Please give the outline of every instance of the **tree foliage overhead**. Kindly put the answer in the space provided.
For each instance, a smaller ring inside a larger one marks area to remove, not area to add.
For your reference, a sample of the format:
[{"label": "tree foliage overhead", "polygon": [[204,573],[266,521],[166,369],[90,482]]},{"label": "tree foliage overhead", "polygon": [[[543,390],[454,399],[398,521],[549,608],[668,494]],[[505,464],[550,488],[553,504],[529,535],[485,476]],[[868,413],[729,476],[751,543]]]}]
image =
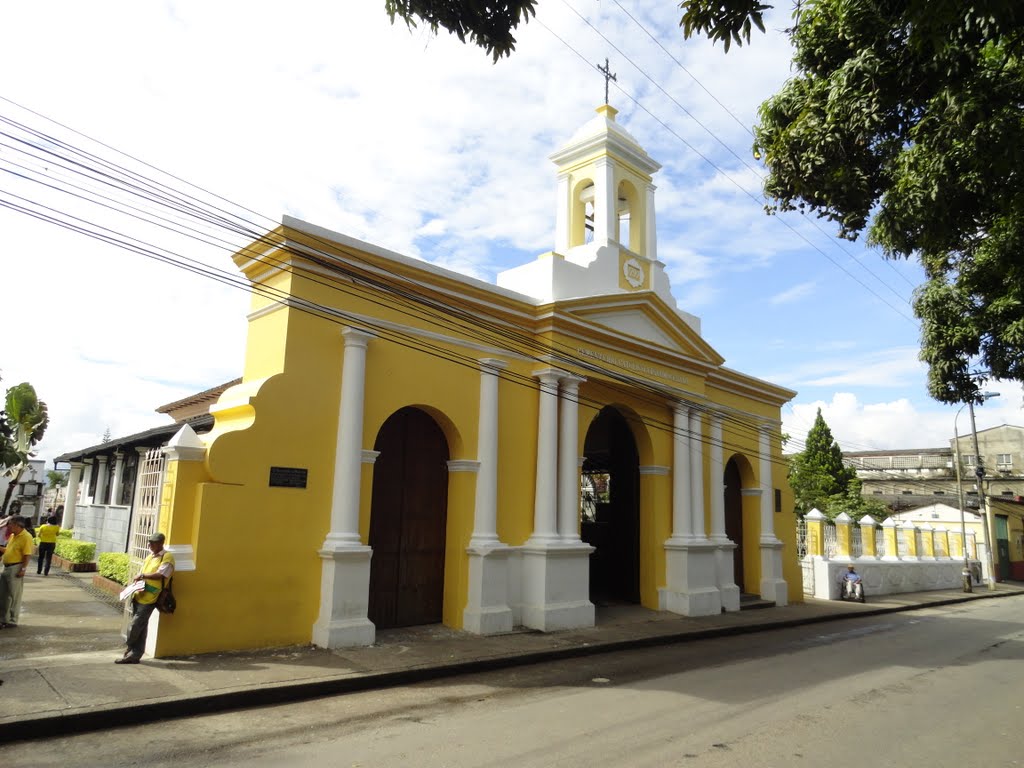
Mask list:
[{"label": "tree foliage overhead", "polygon": [[950,0],[814,0],[799,5],[791,32],[796,75],[761,107],[754,148],[770,170],[764,188],[774,210],[809,209],[838,224],[841,236],[853,239],[862,232],[890,258],[920,258],[927,280],[916,292],[913,309],[922,322],[922,359],[929,364],[929,391],[934,398],[951,403],[978,398],[979,382],[973,374],[980,366],[996,378],[1024,379],[1024,63],[1022,59],[1024,7],[1018,0],[967,3]]},{"label": "tree foliage overhead", "polygon": [[415,26],[417,18],[435,33],[442,27],[455,35],[463,42],[467,40],[485,49],[496,63],[502,56],[510,55],[515,47],[516,40],[512,32],[521,22],[525,23],[535,14],[536,0],[500,0],[496,2],[483,2],[475,0],[386,0],[385,5],[392,22],[398,17],[411,27]]}]

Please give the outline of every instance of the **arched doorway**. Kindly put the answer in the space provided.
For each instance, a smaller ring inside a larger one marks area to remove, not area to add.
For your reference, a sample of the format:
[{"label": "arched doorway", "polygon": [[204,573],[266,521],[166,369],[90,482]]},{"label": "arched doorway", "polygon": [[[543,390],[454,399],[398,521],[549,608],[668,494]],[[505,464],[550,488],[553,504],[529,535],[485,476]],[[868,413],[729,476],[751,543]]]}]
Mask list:
[{"label": "arched doorway", "polygon": [[447,507],[447,476],[448,446],[444,434],[434,420],[422,410],[406,407],[391,415],[380,429],[373,449],[380,452],[374,466],[369,541],[373,551],[371,560],[368,616],[378,629],[436,623],[442,621]]},{"label": "arched doorway", "polygon": [[736,545],[733,556],[734,583],[744,592],[743,523],[741,484],[741,476],[738,464],[735,459],[730,459],[726,465],[724,473],[725,534]]},{"label": "arched doorway", "polygon": [[582,512],[581,535],[583,541],[596,548],[590,561],[590,600],[596,604],[612,601],[639,602],[639,462],[636,444],[628,424],[620,412],[611,406],[601,410],[588,429],[584,445],[583,484],[593,495],[593,504],[585,498]]}]

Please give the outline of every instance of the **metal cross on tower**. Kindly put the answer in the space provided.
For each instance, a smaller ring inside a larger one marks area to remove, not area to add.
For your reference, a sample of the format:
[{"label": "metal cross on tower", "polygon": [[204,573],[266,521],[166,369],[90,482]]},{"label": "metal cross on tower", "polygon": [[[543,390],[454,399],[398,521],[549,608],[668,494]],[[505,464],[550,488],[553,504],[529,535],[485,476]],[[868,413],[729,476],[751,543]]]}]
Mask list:
[{"label": "metal cross on tower", "polygon": [[613,80],[617,82],[617,75],[610,72],[609,61],[607,56],[603,67],[599,65],[595,65],[599,71],[604,75],[605,81],[605,104],[608,105],[609,93],[609,82]]}]

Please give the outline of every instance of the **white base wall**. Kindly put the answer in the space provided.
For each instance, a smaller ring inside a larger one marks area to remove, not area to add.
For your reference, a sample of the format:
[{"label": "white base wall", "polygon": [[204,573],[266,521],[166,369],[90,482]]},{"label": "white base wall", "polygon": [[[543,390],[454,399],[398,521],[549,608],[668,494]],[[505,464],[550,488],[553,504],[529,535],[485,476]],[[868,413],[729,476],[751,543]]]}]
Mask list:
[{"label": "white base wall", "polygon": [[130,518],[130,508],[126,506],[85,505],[76,507],[73,539],[96,543],[97,554],[104,552],[126,552]]},{"label": "white base wall", "polygon": [[[810,566],[813,572],[814,588],[809,594],[818,599],[840,599],[840,580],[852,561],[864,582],[865,597],[869,601],[874,596],[912,592],[962,588],[963,560],[898,560],[894,561],[873,559],[839,560],[827,560],[821,557],[809,556],[804,559],[804,567]],[[979,561],[971,561],[972,566],[980,567]]]}]

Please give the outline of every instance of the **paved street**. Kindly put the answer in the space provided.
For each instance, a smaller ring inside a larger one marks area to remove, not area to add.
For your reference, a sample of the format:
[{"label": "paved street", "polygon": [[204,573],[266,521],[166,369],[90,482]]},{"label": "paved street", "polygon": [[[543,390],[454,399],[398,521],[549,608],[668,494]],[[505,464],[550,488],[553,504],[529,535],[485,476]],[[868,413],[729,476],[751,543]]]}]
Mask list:
[{"label": "paved street", "polygon": [[1020,739],[1020,692],[1024,683],[1024,625],[1020,598],[984,601],[556,662],[432,683],[68,737],[4,746],[4,762],[17,765],[275,766],[604,766],[889,766],[1008,766],[1024,764],[1024,739]]}]

